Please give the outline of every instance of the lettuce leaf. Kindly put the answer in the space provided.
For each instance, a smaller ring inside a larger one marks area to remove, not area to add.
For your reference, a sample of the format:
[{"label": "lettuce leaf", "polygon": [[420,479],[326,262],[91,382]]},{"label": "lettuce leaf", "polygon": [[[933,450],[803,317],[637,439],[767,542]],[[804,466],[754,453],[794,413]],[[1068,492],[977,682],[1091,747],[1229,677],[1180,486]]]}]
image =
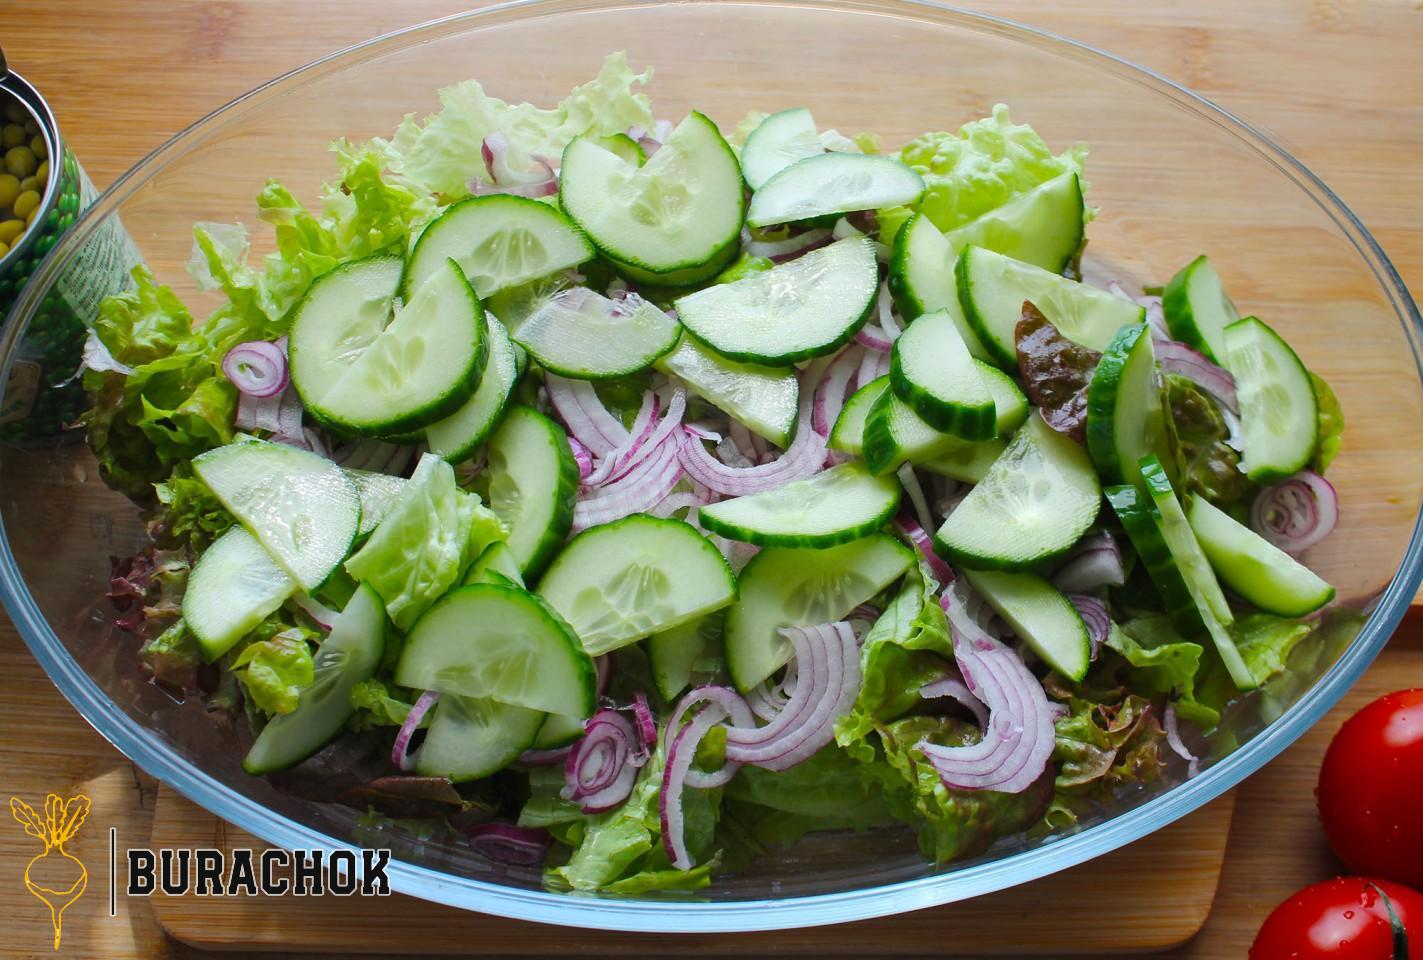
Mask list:
[{"label": "lettuce leaf", "polygon": [[1012,123],[1007,105],[997,104],[989,117],[966,124],[956,133],[941,132],[924,134],[902,147],[897,156],[924,178],[928,190],[914,206],[892,208],[879,211],[880,239],[889,244],[914,212],[922,212],[942,231],[950,231],[1013,199],[1052,178],[1066,172],[1082,173],[1087,149],[1081,144],[1055,156],[1046,143],[1030,126]]},{"label": "lettuce leaf", "polygon": [[179,464],[167,480],[153,486],[159,506],[148,526],[151,537],[164,544],[185,546],[196,553],[204,549],[237,522],[206,485],[194,476],[189,465]]},{"label": "lettuce leaf", "polygon": [[349,724],[354,729],[363,730],[378,726],[399,726],[403,724],[413,706],[411,702],[394,697],[385,683],[375,678],[370,678],[356,685],[351,691],[350,700],[356,711]]},{"label": "lettuce leaf", "polygon": [[364,546],[344,563],[346,571],[357,581],[368,580],[383,600],[393,623],[402,630],[408,629],[424,611],[457,582],[470,562],[490,543],[507,538],[507,530],[493,512],[484,507],[478,496],[458,488],[453,468],[437,456],[425,454],[396,501]]},{"label": "lettuce leaf", "polygon": [[1129,665],[1128,686],[1135,690],[1150,694],[1193,694],[1195,678],[1200,669],[1204,650],[1201,644],[1180,638],[1164,614],[1133,619],[1120,627],[1113,623],[1106,640],[1107,646],[1121,655]]},{"label": "lettuce leaf", "polygon": [[650,80],[651,72],[633,73],[623,52],[607,55],[596,78],[574,89],[569,97],[551,109],[541,109],[528,103],[509,104],[486,93],[480,82],[471,79],[440,90],[440,111],[420,121],[408,114],[391,140],[375,139],[371,145],[384,159],[384,165],[421,193],[432,194],[443,204],[469,195],[469,180],[491,181],[481,155],[484,137],[498,130],[508,139],[508,162],[514,170],[532,166],[536,157],[558,158],[570,140],[581,135],[605,136],[625,132],[630,125],[651,129],[654,123],[648,98],[634,89]]},{"label": "lettuce leaf", "polygon": [[1189,379],[1176,374],[1166,374],[1163,401],[1166,413],[1165,421],[1171,445],[1177,459],[1177,472],[1186,488],[1223,507],[1239,502],[1251,491],[1252,485],[1240,467],[1240,454],[1228,445],[1229,428],[1216,402]]},{"label": "lettuce leaf", "polygon": [[1310,376],[1318,406],[1317,422],[1318,426],[1318,437],[1311,465],[1316,472],[1323,474],[1336,456],[1342,443],[1342,436],[1345,424],[1342,408],[1337,396],[1326,381],[1311,371]]},{"label": "lettuce leaf", "polygon": [[194,685],[195,673],[202,663],[201,651],[195,637],[187,630],[184,622],[180,619],[144,643],[139,652],[139,656],[155,681],[180,689],[185,689]]},{"label": "lettuce leaf", "polygon": [[231,662],[230,667],[240,680],[249,699],[259,708],[269,714],[286,714],[296,709],[301,690],[311,684],[314,678],[314,662],[305,631],[293,629],[280,632],[268,639],[255,641],[245,645]]},{"label": "lettuce leaf", "polygon": [[1159,773],[1164,732],[1149,699],[1133,693],[1114,703],[1105,704],[1075,697],[1067,701],[1068,713],[1055,722],[1056,743],[1054,757],[1059,769],[1054,785],[1060,790],[1099,785],[1109,790],[1124,784],[1150,781]]},{"label": "lettuce leaf", "polygon": [[[818,830],[863,830],[893,822],[893,815],[883,797],[861,775],[858,765],[840,748],[831,743],[800,764],[779,773],[752,766],[743,767],[725,789],[725,817],[735,816],[764,846],[789,846],[807,832]],[[765,816],[773,812],[782,816]]]}]

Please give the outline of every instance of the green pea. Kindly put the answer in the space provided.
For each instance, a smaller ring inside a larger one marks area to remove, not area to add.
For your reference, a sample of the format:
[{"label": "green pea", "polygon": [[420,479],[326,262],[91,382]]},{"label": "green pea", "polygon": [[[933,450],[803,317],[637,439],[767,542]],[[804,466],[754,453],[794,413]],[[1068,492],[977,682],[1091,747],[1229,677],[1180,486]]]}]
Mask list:
[{"label": "green pea", "polygon": [[0,222],[0,241],[11,245],[24,231],[26,226],[22,219],[8,219]]},{"label": "green pea", "polygon": [[0,145],[7,149],[24,144],[26,140],[25,132],[22,126],[16,123],[11,123],[5,125],[0,131]]},{"label": "green pea", "polygon": [[36,172],[36,175],[23,178],[20,182],[20,189],[22,193],[29,191],[33,191],[40,192],[43,184]]},{"label": "green pea", "polygon": [[49,164],[46,158],[39,165],[34,176],[42,183],[47,183],[49,175]]},{"label": "green pea", "polygon": [[5,105],[4,115],[7,120],[13,123],[22,123],[28,116],[25,110],[16,102],[10,102]]},{"label": "green pea", "polygon": [[37,169],[38,161],[27,146],[18,146],[7,150],[4,156],[5,169],[9,173],[20,178],[32,176]]},{"label": "green pea", "polygon": [[16,217],[25,218],[39,206],[41,197],[36,190],[26,190],[17,197],[13,204],[13,211]]},{"label": "green pea", "polygon": [[20,179],[10,174],[0,174],[0,209],[5,209],[10,207],[21,192]]},{"label": "green pea", "polygon": [[30,140],[30,147],[32,151],[38,159],[43,160],[48,157],[48,146],[43,136],[37,135]]}]

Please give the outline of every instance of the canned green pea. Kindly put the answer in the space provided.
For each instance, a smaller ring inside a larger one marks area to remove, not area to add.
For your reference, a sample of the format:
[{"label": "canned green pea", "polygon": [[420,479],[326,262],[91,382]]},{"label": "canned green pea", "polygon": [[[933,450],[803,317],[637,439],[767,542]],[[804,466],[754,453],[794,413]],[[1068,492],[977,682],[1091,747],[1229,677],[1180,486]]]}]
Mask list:
[{"label": "canned green pea", "polygon": [[[80,438],[80,431],[72,429],[87,405],[82,385],[75,376],[82,362],[85,340],[103,298],[126,287],[130,269],[142,260],[131,239],[116,218],[92,234],[52,286],[24,330],[8,371],[0,371],[4,388],[0,398],[0,444],[33,444]],[[49,107],[33,86],[13,71],[7,72],[0,52],[0,168],[0,316],[7,317],[20,292],[51,248],[98,194],[63,140]]]}]

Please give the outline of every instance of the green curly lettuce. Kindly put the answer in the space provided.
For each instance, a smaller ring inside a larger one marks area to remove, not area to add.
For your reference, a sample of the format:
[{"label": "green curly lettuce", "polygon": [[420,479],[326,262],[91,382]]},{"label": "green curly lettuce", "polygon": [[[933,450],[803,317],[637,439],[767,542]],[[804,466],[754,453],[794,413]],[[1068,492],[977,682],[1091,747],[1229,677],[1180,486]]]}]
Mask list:
[{"label": "green curly lettuce", "polygon": [[1336,456],[1340,448],[1345,424],[1343,410],[1336,394],[1324,379],[1311,371],[1310,376],[1317,402],[1318,437],[1310,466],[1317,472],[1323,474]]},{"label": "green curly lettuce", "polygon": [[725,789],[723,819],[733,819],[763,847],[789,847],[809,831],[850,829],[860,831],[895,822],[889,806],[874,784],[861,775],[860,766],[843,750],[831,743],[803,762],[779,773],[752,766],[743,767]]},{"label": "green curly lettuce", "polygon": [[990,116],[965,124],[957,133],[927,133],[907,143],[896,156],[921,175],[927,184],[926,192],[916,204],[879,211],[880,239],[889,244],[914,212],[924,213],[941,231],[950,231],[1029,191],[1044,182],[1069,171],[1082,174],[1087,150],[1079,144],[1056,156],[1031,126],[1012,122],[1007,105],[996,104]]},{"label": "green curly lettuce", "polygon": [[167,545],[184,546],[196,553],[204,549],[237,522],[206,485],[194,476],[189,464],[179,464],[167,480],[154,485],[158,506],[148,527],[155,540]]},{"label": "green curly lettuce", "polygon": [[527,103],[510,104],[486,93],[480,82],[471,79],[440,90],[440,111],[421,120],[407,114],[391,140],[376,139],[370,145],[384,157],[385,165],[413,188],[446,204],[469,194],[471,178],[489,183],[491,178],[481,158],[484,138],[497,130],[508,140],[508,166],[517,170],[533,167],[536,156],[557,159],[570,141],[580,135],[606,136],[625,132],[631,125],[651,129],[654,123],[648,98],[635,89],[651,79],[651,70],[636,74],[629,66],[624,52],[607,55],[596,78],[575,88],[567,98],[551,109],[542,109]]},{"label": "green curly lettuce", "polygon": [[314,662],[306,631],[295,628],[279,632],[267,639],[253,641],[245,645],[231,661],[230,668],[240,681],[248,698],[256,707],[269,714],[286,714],[295,710],[302,690],[314,681]]}]

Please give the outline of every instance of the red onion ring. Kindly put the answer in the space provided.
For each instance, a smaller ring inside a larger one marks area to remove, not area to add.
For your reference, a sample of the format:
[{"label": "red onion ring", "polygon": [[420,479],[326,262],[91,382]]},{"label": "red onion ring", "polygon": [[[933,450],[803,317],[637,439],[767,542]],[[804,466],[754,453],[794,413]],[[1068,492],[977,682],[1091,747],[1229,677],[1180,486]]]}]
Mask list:
[{"label": "red onion ring", "polygon": [[873,381],[889,374],[891,360],[888,352],[877,352],[873,349],[868,349],[862,361],[855,380],[856,389],[861,388]]},{"label": "red onion ring", "polygon": [[259,399],[277,396],[285,390],[289,382],[288,364],[285,351],[275,343],[268,341],[254,340],[240,343],[230,348],[222,360],[221,368],[225,376],[242,393]]},{"label": "red onion ring", "polygon": [[526,766],[549,766],[565,764],[568,756],[572,749],[572,745],[544,750],[530,750],[520,755],[518,762]]},{"label": "red onion ring", "polygon": [[850,383],[858,367],[861,357],[857,350],[851,348],[842,351],[826,369],[815,389],[814,394],[811,424],[814,430],[822,436],[828,437],[846,402]]},{"label": "red onion ring", "polygon": [[740,496],[777,488],[791,481],[806,478],[820,471],[825,459],[826,449],[825,438],[812,427],[813,391],[802,386],[799,415],[795,439],[778,459],[769,463],[740,468],[731,467],[714,457],[699,440],[692,439],[681,447],[680,458],[682,466],[690,477],[718,493],[731,496]]},{"label": "red onion ring", "polygon": [[304,592],[299,592],[292,596],[293,602],[314,622],[325,631],[329,632],[334,624],[338,614]]},{"label": "red onion ring", "polygon": [[1095,660],[1111,629],[1110,615],[1102,600],[1093,595],[1077,593],[1072,593],[1067,596],[1088,629],[1090,645],[1090,660]]},{"label": "red onion ring", "polygon": [[531,198],[537,198],[556,194],[558,190],[558,180],[552,165],[546,158],[536,156],[532,158],[538,169],[521,173],[513,171],[508,162],[509,142],[503,131],[494,131],[484,138],[481,147],[481,155],[492,184],[486,184],[481,178],[472,178],[468,184],[474,195],[509,194]]},{"label": "red onion ring", "polygon": [[637,729],[645,745],[649,748],[655,746],[658,741],[658,735],[655,721],[649,705],[645,691],[639,690],[635,693],[632,709]]},{"label": "red onion ring", "polygon": [[711,498],[705,498],[693,492],[670,494],[646,511],[651,515],[664,518],[671,516],[681,509],[696,509],[711,502]]},{"label": "red onion ring", "polygon": [[679,436],[672,436],[657,446],[655,453],[618,479],[598,488],[575,504],[572,528],[573,533],[651,509],[671,493],[682,477],[681,452],[683,445]]},{"label": "red onion ring", "polygon": [[974,716],[979,726],[986,730],[988,725],[989,713],[987,706],[974,694],[962,680],[949,677],[924,685],[919,691],[921,699],[937,699],[942,698],[953,699],[969,710]]},{"label": "red onion ring", "polygon": [[[866,349],[879,353],[888,353],[892,348],[892,341],[885,330],[877,324],[870,324],[866,323],[855,335],[855,342]],[[868,380],[862,380],[859,385],[863,386]]]},{"label": "red onion ring", "polygon": [[1121,551],[1115,539],[1109,532],[1101,531],[1083,537],[1069,554],[1063,564],[1052,576],[1052,583],[1060,590],[1066,593],[1083,593],[1109,586],[1122,586],[1125,582],[1125,573]]},{"label": "red onion ring", "polygon": [[1299,555],[1328,536],[1336,527],[1339,517],[1339,498],[1336,490],[1324,477],[1310,470],[1304,470],[1284,481],[1262,489],[1252,504],[1250,512],[1250,527],[1285,553]]},{"label": "red onion ring", "polygon": [[834,240],[830,228],[817,228],[777,241],[752,241],[746,244],[746,252],[753,256],[767,258],[778,264],[787,262],[813,250],[827,245]]},{"label": "red onion ring", "polygon": [[1186,344],[1172,340],[1154,342],[1156,359],[1162,370],[1186,377],[1208,394],[1222,407],[1235,415],[1240,414],[1235,379],[1229,372],[1212,362],[1200,352]]},{"label": "red onion ring", "polygon": [[905,513],[900,513],[893,522],[894,527],[910,540],[941,585],[952,583],[957,578],[952,567],[935,552],[931,538],[920,524],[912,517]]},{"label": "red onion ring", "polygon": [[440,696],[438,692],[428,690],[422,693],[410,710],[406,718],[399,729],[392,747],[391,758],[393,764],[403,772],[408,772],[414,768],[414,759],[408,752],[409,743],[428,710],[437,702]]},{"label": "red onion ring", "polygon": [[563,798],[578,803],[584,813],[593,814],[612,809],[626,801],[636,781],[637,771],[647,760],[648,752],[637,742],[638,734],[630,721],[619,712],[611,709],[600,709],[586,724],[584,736],[573,745],[565,763],[565,785],[561,793]]},{"label": "red onion ring", "polygon": [[659,812],[663,845],[672,866],[679,870],[689,870],[693,864],[685,843],[684,812],[681,797],[693,767],[697,746],[709,730],[727,716],[726,710],[718,703],[713,703],[677,731],[668,748],[659,801]]},{"label": "red onion ring", "polygon": [[598,486],[620,479],[653,453],[665,441],[678,434],[685,414],[687,396],[685,388],[677,384],[672,390],[665,417],[654,425],[653,421],[661,407],[661,399],[654,390],[647,395],[652,397],[650,418],[645,424],[641,424],[641,414],[632,432],[634,436],[625,447],[609,452],[585,482],[589,486]]},{"label": "red onion ring", "polygon": [[590,382],[569,380],[550,373],[545,373],[545,384],[551,404],[571,434],[596,455],[602,457],[629,439],[629,432],[616,417],[605,408]]},{"label": "red onion ring", "polygon": [[888,285],[888,281],[883,281],[880,286],[877,298],[877,317],[879,327],[883,330],[886,337],[891,343],[899,337],[902,331],[900,324],[893,314],[893,302]]},{"label": "red onion ring", "polygon": [[496,862],[514,866],[533,866],[542,862],[551,840],[547,830],[521,827],[505,823],[484,823],[470,828],[467,832],[468,842],[474,852]]},{"label": "red onion ring", "polygon": [[592,453],[576,436],[570,435],[568,439],[579,472],[580,484],[585,483],[587,478],[592,472],[594,465]]},{"label": "red onion ring", "polygon": [[1180,735],[1177,712],[1174,704],[1168,703],[1164,711],[1163,724],[1168,746],[1180,757],[1187,762],[1187,779],[1193,778],[1200,773],[1200,760],[1185,744]]}]

